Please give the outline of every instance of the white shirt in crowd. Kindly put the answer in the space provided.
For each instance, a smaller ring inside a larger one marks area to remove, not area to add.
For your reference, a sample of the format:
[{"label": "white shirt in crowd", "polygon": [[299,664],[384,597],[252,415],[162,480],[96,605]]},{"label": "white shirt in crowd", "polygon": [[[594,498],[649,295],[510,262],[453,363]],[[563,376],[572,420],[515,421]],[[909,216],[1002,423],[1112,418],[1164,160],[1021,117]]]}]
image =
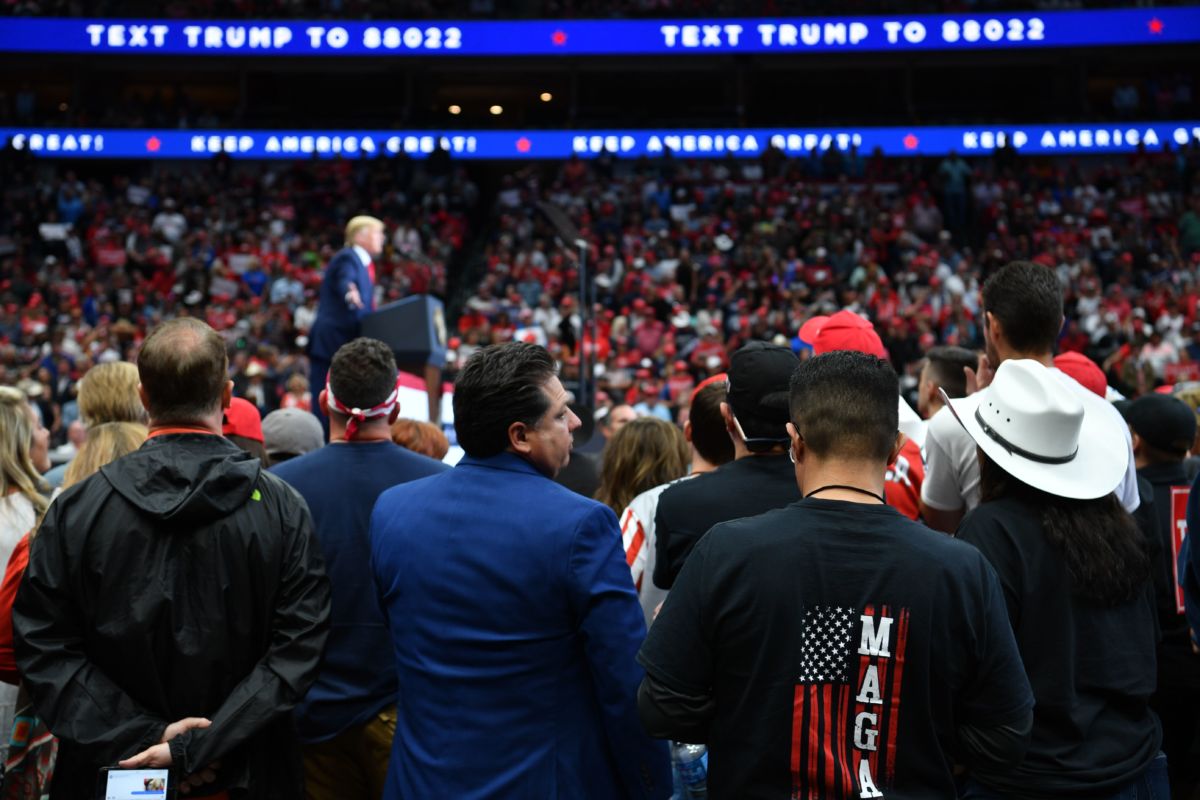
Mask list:
[{"label": "white shirt in crowd", "polygon": [[152,223],[152,230],[159,232],[169,242],[177,244],[187,231],[188,225],[185,217],[177,211],[169,210],[163,210],[156,215]]},{"label": "white shirt in crowd", "polygon": [[636,496],[622,514],[620,520],[623,546],[647,625],[651,624],[655,610],[665,599],[669,592],[656,586],[653,581],[656,558],[655,520],[659,498],[668,487],[695,476],[691,475],[655,487]]}]

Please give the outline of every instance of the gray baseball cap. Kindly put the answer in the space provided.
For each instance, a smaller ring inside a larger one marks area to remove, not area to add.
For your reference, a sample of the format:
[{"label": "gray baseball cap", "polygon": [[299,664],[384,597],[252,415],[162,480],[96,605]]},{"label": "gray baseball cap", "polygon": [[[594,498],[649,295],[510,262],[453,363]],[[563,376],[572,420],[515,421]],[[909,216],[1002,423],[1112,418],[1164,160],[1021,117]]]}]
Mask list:
[{"label": "gray baseball cap", "polygon": [[295,408],[274,410],[262,419],[262,429],[265,449],[268,455],[285,454],[302,455],[322,447],[324,443],[324,434],[320,423],[312,413]]}]

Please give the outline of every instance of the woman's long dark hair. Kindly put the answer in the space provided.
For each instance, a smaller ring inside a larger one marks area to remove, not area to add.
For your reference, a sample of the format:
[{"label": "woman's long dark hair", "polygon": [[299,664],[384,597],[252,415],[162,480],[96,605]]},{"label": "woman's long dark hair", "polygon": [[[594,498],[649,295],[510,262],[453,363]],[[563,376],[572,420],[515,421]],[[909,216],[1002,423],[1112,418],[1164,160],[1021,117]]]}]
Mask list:
[{"label": "woman's long dark hair", "polygon": [[1125,511],[1114,494],[1093,500],[1075,500],[1052,495],[1022,482],[1003,469],[980,451],[981,499],[985,502],[1011,496],[1025,501],[1039,510],[1043,531],[1049,543],[1063,555],[1072,583],[1072,591],[1077,597],[1104,606],[1118,605],[1131,599],[1144,588],[1151,575],[1147,541],[1131,515]]}]

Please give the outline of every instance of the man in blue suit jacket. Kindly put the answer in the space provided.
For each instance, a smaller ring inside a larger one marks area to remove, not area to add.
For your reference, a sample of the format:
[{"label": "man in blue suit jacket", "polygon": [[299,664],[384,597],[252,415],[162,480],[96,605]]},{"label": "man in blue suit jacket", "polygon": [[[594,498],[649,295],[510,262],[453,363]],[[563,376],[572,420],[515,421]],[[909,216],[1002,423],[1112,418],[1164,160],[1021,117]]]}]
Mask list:
[{"label": "man in blue suit jacket", "polygon": [[572,430],[579,426],[549,354],[539,346],[515,342],[483,349],[471,358],[458,378],[454,396],[455,431],[467,457],[450,472],[391,488],[377,502],[370,525],[372,571],[395,646],[399,688],[397,725],[384,800],[432,797],[479,798],[668,798],[672,790],[667,743],[648,738],[636,715],[636,690],[644,672],[634,660],[646,628],[623,552],[616,517],[608,508],[555,484],[550,478],[570,460]]},{"label": "man in blue suit jacket", "polygon": [[[309,356],[310,360],[310,392],[314,399],[325,389],[330,360],[341,346],[358,337],[362,317],[374,310],[374,270],[372,258],[382,252],[384,241],[384,223],[377,218],[363,215],[350,219],[345,230],[345,247],[331,259],[325,270],[320,291],[317,315],[310,332]],[[313,409],[328,434],[328,420],[315,405]]]}]

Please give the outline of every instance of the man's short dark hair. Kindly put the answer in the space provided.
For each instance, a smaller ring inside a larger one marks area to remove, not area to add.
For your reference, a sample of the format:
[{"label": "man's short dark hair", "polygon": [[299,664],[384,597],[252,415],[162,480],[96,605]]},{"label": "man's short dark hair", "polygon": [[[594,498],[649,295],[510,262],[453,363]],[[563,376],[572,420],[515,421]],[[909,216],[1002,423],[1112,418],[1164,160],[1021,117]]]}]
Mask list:
[{"label": "man's short dark hair", "polygon": [[397,378],[397,368],[392,351],[387,345],[376,339],[362,337],[353,340],[339,348],[331,361],[329,371],[329,385],[338,401],[348,408],[370,409],[386,400],[395,389]]},{"label": "man's short dark hair", "polygon": [[469,456],[484,458],[494,456],[506,450],[509,444],[508,429],[513,422],[522,422],[529,426],[535,426],[550,406],[550,400],[543,387],[556,373],[555,362],[544,347],[521,342],[511,342],[482,348],[469,359],[456,380],[453,402],[457,442]]},{"label": "man's short dark hair", "polygon": [[225,343],[210,326],[194,318],[183,317],[164,323],[151,332],[141,347],[137,361],[139,378],[147,396],[151,420],[157,424],[175,424],[196,422],[218,411],[223,391],[228,378],[228,361]]},{"label": "man's short dark hair", "polygon": [[720,405],[725,400],[726,390],[724,382],[717,382],[704,387],[697,392],[691,404],[688,418],[691,424],[691,442],[700,456],[709,463],[718,466],[733,460],[734,454],[733,443],[728,433]]},{"label": "man's short dark hair", "polygon": [[897,375],[887,361],[857,351],[833,351],[804,361],[792,377],[790,387],[790,412],[792,422],[804,440],[806,449],[819,456],[887,461],[897,437],[899,384]]},{"label": "man's short dark hair", "polygon": [[930,378],[952,398],[960,398],[966,396],[967,392],[966,376],[963,368],[977,369],[978,363],[978,354],[968,349],[956,346],[935,346],[926,353]]},{"label": "man's short dark hair", "polygon": [[994,315],[1001,324],[1008,344],[1020,354],[1051,353],[1063,324],[1063,290],[1056,273],[1050,269],[1027,261],[1013,261],[1000,268],[985,281],[982,291],[983,310]]}]

